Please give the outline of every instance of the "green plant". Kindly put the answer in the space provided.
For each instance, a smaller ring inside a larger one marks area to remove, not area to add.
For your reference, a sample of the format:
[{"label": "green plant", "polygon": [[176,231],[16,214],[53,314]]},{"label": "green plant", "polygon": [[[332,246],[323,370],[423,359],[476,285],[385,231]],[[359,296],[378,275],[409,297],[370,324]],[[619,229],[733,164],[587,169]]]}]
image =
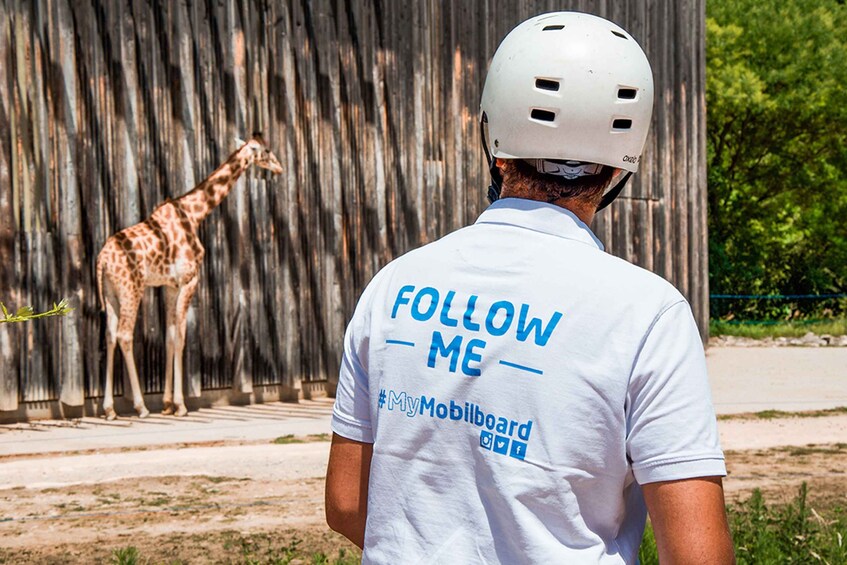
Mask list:
[{"label": "green plant", "polygon": [[138,549],[134,545],[116,549],[113,552],[111,561],[112,565],[137,565],[141,563]]},{"label": "green plant", "polygon": [[18,309],[16,313],[12,314],[1,301],[0,303],[0,311],[2,311],[2,318],[0,318],[0,323],[23,322],[51,316],[64,316],[75,310],[69,306],[67,299],[62,299],[58,304],[54,303],[52,309],[40,313],[36,313],[31,306],[24,306]]},{"label": "green plant", "polygon": [[[824,517],[808,504],[807,496],[808,492],[807,485],[803,483],[794,499],[786,504],[768,506],[758,488],[748,499],[728,506],[728,514],[738,565],[769,565],[822,563],[831,565],[847,563],[847,514],[843,507],[835,507]],[[640,551],[641,565],[651,565],[659,563],[652,529],[648,527]]]},{"label": "green plant", "polygon": [[302,443],[305,441],[301,438],[297,438],[292,434],[288,434],[283,436],[275,438],[271,443],[278,444],[283,444]]}]

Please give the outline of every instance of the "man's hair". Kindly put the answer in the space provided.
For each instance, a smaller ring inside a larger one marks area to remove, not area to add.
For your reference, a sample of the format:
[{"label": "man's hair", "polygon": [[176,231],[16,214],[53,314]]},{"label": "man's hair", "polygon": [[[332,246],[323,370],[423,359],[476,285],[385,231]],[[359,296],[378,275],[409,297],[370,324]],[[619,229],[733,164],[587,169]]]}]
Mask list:
[{"label": "man's hair", "polygon": [[501,197],[516,197],[537,200],[551,203],[563,198],[567,199],[576,198],[599,202],[612,177],[614,171],[614,167],[604,166],[601,172],[594,175],[585,176],[570,180],[563,177],[539,172],[534,166],[520,159],[508,159],[500,168],[502,178]]}]

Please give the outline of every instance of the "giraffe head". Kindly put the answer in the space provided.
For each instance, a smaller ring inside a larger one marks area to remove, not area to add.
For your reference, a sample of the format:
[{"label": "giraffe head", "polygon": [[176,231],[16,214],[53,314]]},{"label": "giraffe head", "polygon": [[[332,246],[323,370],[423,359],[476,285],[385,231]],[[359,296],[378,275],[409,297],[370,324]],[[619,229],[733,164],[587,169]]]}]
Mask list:
[{"label": "giraffe head", "polygon": [[267,146],[260,134],[254,134],[252,138],[245,142],[241,140],[236,140],[240,147],[239,152],[248,158],[248,164],[254,164],[260,167],[268,170],[275,174],[279,174],[283,172],[283,168],[276,157]]}]

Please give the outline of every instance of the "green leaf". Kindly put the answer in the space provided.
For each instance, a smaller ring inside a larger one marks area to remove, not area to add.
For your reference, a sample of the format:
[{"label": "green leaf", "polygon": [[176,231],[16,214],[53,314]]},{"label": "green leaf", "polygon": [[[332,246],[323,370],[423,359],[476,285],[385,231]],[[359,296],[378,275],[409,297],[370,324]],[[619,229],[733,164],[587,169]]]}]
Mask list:
[{"label": "green leaf", "polygon": [[26,318],[34,315],[34,311],[31,306],[24,306],[20,307],[16,313],[16,317]]}]

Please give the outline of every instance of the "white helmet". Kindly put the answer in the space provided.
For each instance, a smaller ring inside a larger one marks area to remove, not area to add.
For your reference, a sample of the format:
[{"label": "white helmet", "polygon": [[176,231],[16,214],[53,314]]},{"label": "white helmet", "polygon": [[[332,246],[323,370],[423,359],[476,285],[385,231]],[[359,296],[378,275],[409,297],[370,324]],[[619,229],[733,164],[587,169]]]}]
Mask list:
[{"label": "white helmet", "polygon": [[[653,83],[651,67],[642,49],[626,31],[610,21],[589,14],[574,12],[556,12],[537,16],[521,23],[504,38],[493,57],[482,94],[481,107],[483,142],[492,169],[495,185],[499,184],[499,173],[493,165],[494,158],[535,160],[539,171],[559,174],[557,168],[575,175],[593,173],[598,168],[584,168],[583,164],[599,164],[618,168],[631,174],[637,171],[651,119],[653,99]],[[624,178],[608,195],[614,198],[623,186]]]}]

